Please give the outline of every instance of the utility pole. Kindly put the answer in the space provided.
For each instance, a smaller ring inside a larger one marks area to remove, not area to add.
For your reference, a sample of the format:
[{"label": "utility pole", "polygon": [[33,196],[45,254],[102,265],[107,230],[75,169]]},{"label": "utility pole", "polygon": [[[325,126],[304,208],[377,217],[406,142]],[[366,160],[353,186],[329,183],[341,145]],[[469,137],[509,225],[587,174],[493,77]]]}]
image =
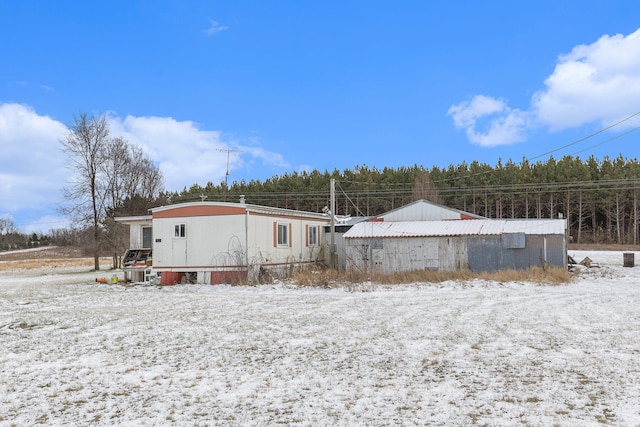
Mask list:
[{"label": "utility pole", "polygon": [[331,203],[330,213],[330,268],[337,269],[336,255],[335,232],[335,211],[336,207],[335,194],[335,179],[331,177],[330,182],[330,205]]}]

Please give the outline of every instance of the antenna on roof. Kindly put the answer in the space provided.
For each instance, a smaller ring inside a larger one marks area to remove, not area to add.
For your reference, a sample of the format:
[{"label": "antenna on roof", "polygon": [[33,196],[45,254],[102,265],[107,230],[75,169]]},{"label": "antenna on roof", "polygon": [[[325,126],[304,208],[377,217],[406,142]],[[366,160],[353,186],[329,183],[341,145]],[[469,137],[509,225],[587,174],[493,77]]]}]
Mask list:
[{"label": "antenna on roof", "polygon": [[225,192],[226,190],[225,197],[225,202],[226,200],[226,196],[228,193],[228,185],[229,167],[230,153],[232,152],[236,152],[239,150],[235,150],[227,147],[228,148],[218,148],[217,151],[224,152],[228,153],[227,154],[226,170],[225,179]]},{"label": "antenna on roof", "polygon": [[204,200],[209,196],[202,194],[200,196],[202,202],[204,202]]}]

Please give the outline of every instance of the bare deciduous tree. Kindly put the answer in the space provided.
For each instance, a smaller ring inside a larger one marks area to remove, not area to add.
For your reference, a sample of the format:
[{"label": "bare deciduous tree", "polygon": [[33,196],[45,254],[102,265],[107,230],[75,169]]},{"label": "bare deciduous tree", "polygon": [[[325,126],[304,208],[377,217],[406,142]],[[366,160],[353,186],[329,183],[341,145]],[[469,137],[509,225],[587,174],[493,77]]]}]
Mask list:
[{"label": "bare deciduous tree", "polygon": [[69,181],[63,190],[65,198],[72,204],[63,210],[81,224],[92,227],[93,241],[94,269],[99,270],[99,261],[102,227],[108,215],[121,208],[125,200],[131,200],[137,197],[149,200],[157,196],[162,190],[163,179],[158,167],[147,157],[141,148],[132,145],[122,138],[110,138],[106,116],[97,117],[80,114],[74,121],[67,134],[61,142],[63,150],[68,156],[68,167],[71,173]]},{"label": "bare deciduous tree", "polygon": [[0,235],[12,233],[16,231],[15,225],[12,219],[8,218],[0,217]]},{"label": "bare deciduous tree", "polygon": [[418,200],[422,199],[430,201],[436,203],[442,203],[440,195],[437,189],[433,183],[427,170],[423,170],[415,179],[414,184],[412,191],[412,195],[414,200]]},{"label": "bare deciduous tree", "polygon": [[70,180],[63,190],[65,198],[73,204],[69,207],[65,208],[65,212],[81,223],[93,227],[93,244],[94,268],[99,271],[99,259],[100,223],[104,209],[106,195],[106,187],[101,175],[101,166],[109,140],[109,130],[105,115],[96,118],[83,113],[76,117],[67,134],[62,140],[63,151],[68,155],[68,167],[71,172]]},{"label": "bare deciduous tree", "polygon": [[126,199],[130,200],[137,196],[146,199],[153,199],[162,191],[163,179],[158,167],[152,162],[140,147],[132,145],[122,138],[113,138],[106,148],[102,169],[108,185],[109,206],[116,209]]},{"label": "bare deciduous tree", "polygon": [[149,208],[157,205],[160,201],[159,197],[162,191],[163,179],[158,167],[150,160],[142,148],[130,144],[122,138],[116,138],[108,145],[103,164],[104,175],[108,183],[108,197],[107,216],[104,223],[105,229],[105,240],[113,250],[114,259],[118,258],[118,253],[128,247],[128,227],[115,222],[114,217],[121,215],[143,215],[147,213]]}]

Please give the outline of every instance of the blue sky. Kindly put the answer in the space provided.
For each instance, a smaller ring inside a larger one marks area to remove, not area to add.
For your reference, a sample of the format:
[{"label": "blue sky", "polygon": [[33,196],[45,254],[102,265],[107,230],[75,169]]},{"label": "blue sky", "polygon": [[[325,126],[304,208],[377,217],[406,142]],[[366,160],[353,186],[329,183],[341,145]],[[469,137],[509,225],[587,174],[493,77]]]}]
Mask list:
[{"label": "blue sky", "polygon": [[[77,113],[108,114],[112,133],[142,147],[163,172],[167,190],[224,181],[228,149],[232,149],[229,180],[261,180],[293,171],[346,169],[359,165],[381,168],[417,165],[445,167],[475,160],[495,165],[500,160],[532,158],[565,145],[640,111],[640,3],[633,1],[395,1],[152,1],[118,0],[106,2],[25,0],[0,2],[0,216],[10,218],[22,231],[43,231],[68,225],[56,210],[63,201],[61,189],[69,175],[59,143]],[[639,131],[593,147],[640,124],[635,117],[592,139],[553,153],[556,158],[571,154],[636,158]]]}]

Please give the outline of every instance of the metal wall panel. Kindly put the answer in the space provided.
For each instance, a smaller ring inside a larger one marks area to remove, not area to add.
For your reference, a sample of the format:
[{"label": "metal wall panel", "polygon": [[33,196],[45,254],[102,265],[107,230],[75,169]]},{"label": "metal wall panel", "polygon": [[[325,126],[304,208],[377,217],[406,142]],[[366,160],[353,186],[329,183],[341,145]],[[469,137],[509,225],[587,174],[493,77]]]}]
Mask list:
[{"label": "metal wall panel", "polygon": [[383,249],[371,250],[372,238],[359,239],[345,239],[346,268],[355,268],[365,271],[373,270],[388,273],[428,269],[444,271],[458,271],[468,269],[475,272],[490,272],[508,269],[527,269],[533,267],[541,267],[543,260],[548,266],[566,267],[566,243],[563,236],[556,235],[546,236],[526,235],[524,247],[516,248],[505,247],[502,236],[481,236],[422,237],[403,238],[395,237],[384,238]]},{"label": "metal wall panel", "polygon": [[513,265],[513,260],[509,253],[504,251],[501,236],[478,236],[476,237],[468,237],[467,245],[468,249],[468,263],[470,271],[479,272],[491,272],[503,269],[505,265]]},{"label": "metal wall panel", "polygon": [[556,235],[550,236],[542,236],[526,235],[525,248],[512,248],[504,247],[500,238],[487,236],[469,237],[468,245],[469,269],[476,272],[490,272],[508,269],[528,269],[534,267],[542,267],[544,262],[547,266],[566,267],[566,250],[564,246],[564,237]]}]

